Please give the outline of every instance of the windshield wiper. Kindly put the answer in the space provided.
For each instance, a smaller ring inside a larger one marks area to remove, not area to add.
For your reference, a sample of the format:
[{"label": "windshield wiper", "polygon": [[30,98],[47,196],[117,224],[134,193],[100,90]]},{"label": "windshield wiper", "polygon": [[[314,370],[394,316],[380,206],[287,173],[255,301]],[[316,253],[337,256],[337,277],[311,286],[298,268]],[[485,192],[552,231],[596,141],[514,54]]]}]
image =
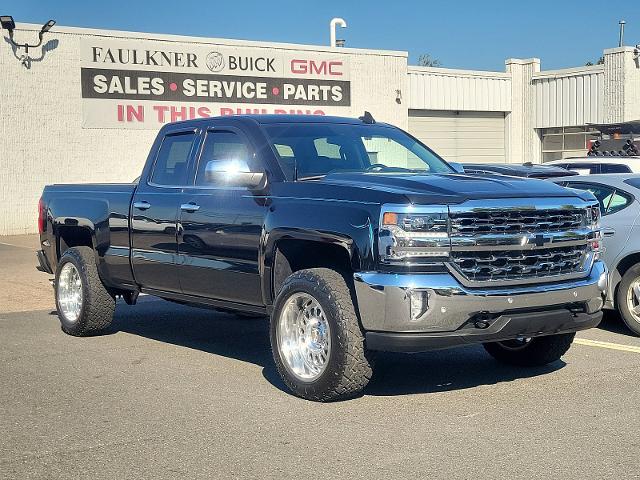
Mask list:
[{"label": "windshield wiper", "polygon": [[327,174],[323,174],[319,175],[309,176],[301,177],[299,177],[295,180],[299,181],[316,180],[324,178],[326,175]]},{"label": "windshield wiper", "polygon": [[411,173],[428,173],[429,171],[424,169],[414,168],[410,168],[394,166],[389,166],[382,164],[373,164],[363,170],[365,172],[370,172],[377,173],[375,172],[384,173],[402,173],[406,172]]}]

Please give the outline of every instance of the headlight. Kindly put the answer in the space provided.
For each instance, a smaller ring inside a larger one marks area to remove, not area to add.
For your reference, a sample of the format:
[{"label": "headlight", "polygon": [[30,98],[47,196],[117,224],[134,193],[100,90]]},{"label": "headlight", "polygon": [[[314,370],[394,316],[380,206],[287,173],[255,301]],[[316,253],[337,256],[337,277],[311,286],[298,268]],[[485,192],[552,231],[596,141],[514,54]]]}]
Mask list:
[{"label": "headlight", "polygon": [[587,222],[589,223],[589,227],[595,230],[600,230],[600,223],[601,213],[599,205],[593,205],[587,209]]},{"label": "headlight", "polygon": [[605,249],[602,242],[601,223],[601,213],[599,205],[594,205],[587,208],[587,217],[586,221],[589,228],[593,230],[594,234],[590,241],[591,248],[594,254],[594,259],[598,259],[603,254]]},{"label": "headlight", "polygon": [[448,257],[450,249],[448,211],[447,206],[429,207],[397,206],[385,206],[381,214],[379,242],[379,250],[381,261],[389,263],[400,263],[418,261],[423,261],[427,258],[431,261],[437,261],[438,257],[444,258]]}]

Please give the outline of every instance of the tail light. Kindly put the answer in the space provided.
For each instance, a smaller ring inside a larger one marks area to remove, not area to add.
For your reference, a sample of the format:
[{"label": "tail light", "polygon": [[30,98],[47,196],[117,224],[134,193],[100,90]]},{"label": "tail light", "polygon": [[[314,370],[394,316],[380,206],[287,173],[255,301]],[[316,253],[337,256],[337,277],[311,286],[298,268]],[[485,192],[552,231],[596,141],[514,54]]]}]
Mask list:
[{"label": "tail light", "polygon": [[41,197],[38,203],[38,229],[39,233],[43,233],[45,230],[45,222],[46,218],[45,211],[45,205],[42,199]]}]

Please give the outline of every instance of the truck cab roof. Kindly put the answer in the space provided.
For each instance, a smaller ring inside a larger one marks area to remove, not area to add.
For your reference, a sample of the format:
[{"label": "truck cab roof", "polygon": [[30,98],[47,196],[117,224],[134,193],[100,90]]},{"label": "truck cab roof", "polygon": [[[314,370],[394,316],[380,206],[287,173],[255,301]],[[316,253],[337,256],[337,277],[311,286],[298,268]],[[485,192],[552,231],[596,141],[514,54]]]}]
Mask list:
[{"label": "truck cab roof", "polygon": [[[362,125],[367,123],[358,118],[334,116],[320,115],[274,114],[241,114],[239,115],[232,115],[221,117],[221,116],[180,121],[165,125],[165,128],[178,125],[187,127],[190,126],[202,126],[224,118],[233,122],[245,123],[249,122],[267,125],[268,124],[305,123],[330,124],[341,124]],[[375,125],[387,125],[386,123],[376,122]]]}]

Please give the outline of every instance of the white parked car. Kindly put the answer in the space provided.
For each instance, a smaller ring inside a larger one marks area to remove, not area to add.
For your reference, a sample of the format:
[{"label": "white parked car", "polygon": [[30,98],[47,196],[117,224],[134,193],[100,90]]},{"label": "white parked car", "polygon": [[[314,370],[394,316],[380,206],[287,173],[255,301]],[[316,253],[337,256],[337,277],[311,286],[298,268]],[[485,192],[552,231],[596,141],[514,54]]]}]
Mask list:
[{"label": "white parked car", "polygon": [[605,233],[603,258],[610,271],[610,281],[605,308],[616,308],[627,326],[635,333],[640,335],[640,175],[630,174],[610,174],[606,175],[574,176],[552,179],[556,183],[571,188],[590,191],[599,201],[602,213],[601,223]]},{"label": "white parked car", "polygon": [[586,156],[584,157],[571,157],[560,160],[556,160],[544,163],[544,165],[551,165],[560,167],[583,175],[604,174],[629,173],[640,173],[640,157],[636,156],[631,156],[627,157],[621,156],[618,157],[614,156],[607,157],[603,156]]}]

